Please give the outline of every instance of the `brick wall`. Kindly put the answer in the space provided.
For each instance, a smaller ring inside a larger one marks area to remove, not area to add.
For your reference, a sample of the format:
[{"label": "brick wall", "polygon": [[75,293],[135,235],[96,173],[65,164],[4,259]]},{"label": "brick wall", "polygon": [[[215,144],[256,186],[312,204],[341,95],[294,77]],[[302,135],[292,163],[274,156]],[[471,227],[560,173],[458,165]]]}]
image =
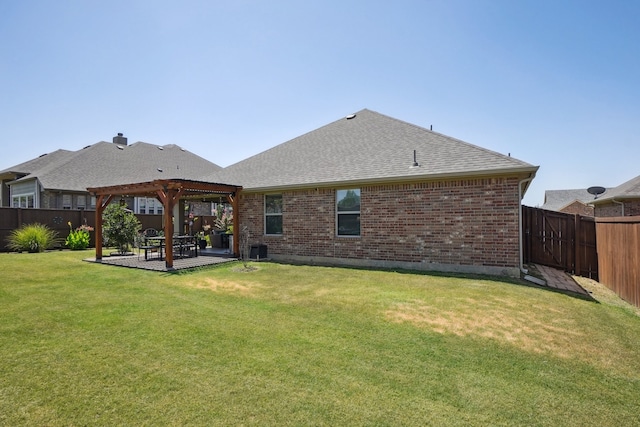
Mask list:
[{"label": "brick wall", "polygon": [[577,214],[582,216],[586,216],[593,217],[594,215],[594,207],[586,204],[579,201],[574,201],[574,202],[565,207],[560,210],[560,212],[572,214]]},{"label": "brick wall", "polygon": [[243,193],[240,200],[240,223],[249,227],[252,243],[267,244],[269,255],[288,255],[300,257],[377,260],[385,262],[480,266],[503,268],[519,268],[518,178],[495,178],[365,186],[361,186],[361,237],[337,237],[335,229],[335,189],[283,191],[283,236],[264,236],[263,194]]},{"label": "brick wall", "polygon": [[[595,206],[595,217],[615,217],[622,216],[622,205],[619,203],[615,203],[612,202],[608,203],[599,204]],[[624,216],[640,216],[640,200],[624,200]]]}]

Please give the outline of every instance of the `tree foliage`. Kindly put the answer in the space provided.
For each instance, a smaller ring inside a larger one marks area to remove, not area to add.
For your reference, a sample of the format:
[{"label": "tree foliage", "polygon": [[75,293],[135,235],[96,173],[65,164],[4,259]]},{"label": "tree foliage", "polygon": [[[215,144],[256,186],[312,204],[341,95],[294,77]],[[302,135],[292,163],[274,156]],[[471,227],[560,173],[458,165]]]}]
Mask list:
[{"label": "tree foliage", "polygon": [[126,253],[134,242],[141,228],[141,224],[134,214],[124,206],[117,204],[111,204],[103,211],[103,237],[107,245],[117,247],[120,253]]}]

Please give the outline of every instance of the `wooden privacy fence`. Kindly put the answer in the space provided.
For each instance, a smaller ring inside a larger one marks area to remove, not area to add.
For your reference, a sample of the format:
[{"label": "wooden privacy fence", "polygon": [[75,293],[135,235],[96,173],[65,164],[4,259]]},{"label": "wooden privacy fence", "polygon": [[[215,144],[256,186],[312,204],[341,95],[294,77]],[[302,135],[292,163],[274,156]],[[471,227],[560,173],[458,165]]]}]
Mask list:
[{"label": "wooden privacy fence", "polygon": [[523,262],[528,263],[535,263],[558,268],[573,274],[598,280],[598,259],[596,247],[596,235],[595,222],[593,218],[523,206]]},{"label": "wooden privacy fence", "polygon": [[599,282],[615,292],[622,298],[640,308],[640,216],[632,217],[596,218],[597,247],[599,263]]},{"label": "wooden privacy fence", "polygon": [[[95,227],[95,210],[89,210],[39,209],[32,209],[0,207],[0,251],[8,251],[7,244],[7,240],[12,230],[16,229],[24,225],[39,223],[45,225],[58,233],[64,244],[64,240],[69,233],[69,221],[74,229],[84,224]],[[162,229],[162,215],[146,215],[138,214],[137,217],[142,224],[142,229],[149,228]],[[95,247],[95,237],[93,232],[89,234],[91,238],[90,245]]]}]

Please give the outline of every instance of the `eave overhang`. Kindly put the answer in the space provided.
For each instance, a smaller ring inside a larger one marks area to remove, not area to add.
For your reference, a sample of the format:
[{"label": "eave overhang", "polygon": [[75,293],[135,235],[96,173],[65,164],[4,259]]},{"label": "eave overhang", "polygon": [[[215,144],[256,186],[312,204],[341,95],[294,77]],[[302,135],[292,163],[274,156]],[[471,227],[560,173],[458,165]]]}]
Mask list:
[{"label": "eave overhang", "polygon": [[[259,193],[320,188],[335,188],[384,184],[409,183],[429,181],[439,181],[455,179],[482,178],[493,178],[511,176],[534,179],[539,166],[516,168],[451,173],[412,175],[407,175],[394,177],[347,180],[326,181],[318,182],[251,187],[243,187],[243,193]],[[530,183],[527,183],[523,190],[524,195]]]}]

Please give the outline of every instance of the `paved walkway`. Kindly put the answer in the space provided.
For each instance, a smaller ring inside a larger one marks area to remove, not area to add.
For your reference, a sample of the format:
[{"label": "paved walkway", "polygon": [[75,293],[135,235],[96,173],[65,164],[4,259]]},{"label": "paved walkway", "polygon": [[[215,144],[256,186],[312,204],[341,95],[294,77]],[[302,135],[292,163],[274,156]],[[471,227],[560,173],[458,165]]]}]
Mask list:
[{"label": "paved walkway", "polygon": [[554,288],[559,290],[566,291],[581,295],[590,297],[590,294],[583,288],[567,273],[561,270],[551,267],[536,264],[535,267],[543,276],[547,287]]}]

